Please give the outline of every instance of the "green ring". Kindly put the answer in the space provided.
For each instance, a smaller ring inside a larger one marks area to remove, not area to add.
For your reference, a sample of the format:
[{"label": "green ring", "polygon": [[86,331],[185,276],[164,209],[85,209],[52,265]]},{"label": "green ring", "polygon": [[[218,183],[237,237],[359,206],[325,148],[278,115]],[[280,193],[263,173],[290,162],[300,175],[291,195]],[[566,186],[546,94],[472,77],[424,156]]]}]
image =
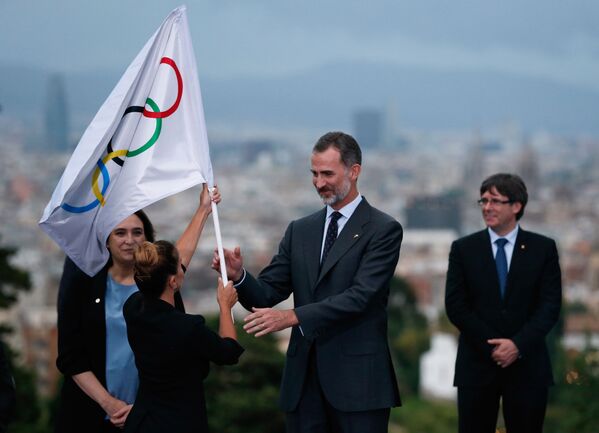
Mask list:
[{"label": "green ring", "polygon": [[[137,149],[132,151],[128,151],[126,155],[128,157],[132,157],[142,153],[151,147],[158,139],[161,132],[162,118],[156,118],[156,125],[154,133],[150,139],[144,145]],[[156,103],[150,98],[147,98],[146,103],[151,107],[154,112],[159,112],[160,110]]]}]

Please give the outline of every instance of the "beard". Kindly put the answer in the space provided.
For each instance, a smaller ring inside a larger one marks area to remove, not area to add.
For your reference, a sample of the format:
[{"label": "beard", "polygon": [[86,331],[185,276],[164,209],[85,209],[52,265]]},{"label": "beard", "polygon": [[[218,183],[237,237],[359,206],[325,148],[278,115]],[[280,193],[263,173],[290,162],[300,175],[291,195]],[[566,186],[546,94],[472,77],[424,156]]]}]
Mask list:
[{"label": "beard", "polygon": [[[349,179],[345,178],[342,184],[339,188],[324,188],[317,191],[322,200],[325,205],[332,206],[345,199],[349,193],[351,187],[351,183]],[[332,191],[332,195],[327,197],[322,193]]]}]

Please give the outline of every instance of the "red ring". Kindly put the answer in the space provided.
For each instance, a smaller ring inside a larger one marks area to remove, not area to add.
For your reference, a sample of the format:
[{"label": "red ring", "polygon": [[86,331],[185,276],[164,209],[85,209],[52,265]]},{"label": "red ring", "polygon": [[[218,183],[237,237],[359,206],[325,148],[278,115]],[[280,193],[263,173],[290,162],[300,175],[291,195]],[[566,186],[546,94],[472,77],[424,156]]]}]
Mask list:
[{"label": "red ring", "polygon": [[168,110],[156,112],[147,110],[148,109],[144,108],[143,115],[149,118],[165,118],[169,116],[174,113],[177,109],[181,100],[183,87],[182,77],[178,68],[176,64],[172,59],[167,57],[163,57],[160,62],[161,64],[164,63],[170,65],[173,69],[176,75],[177,83],[177,96],[176,100],[172,106]]}]

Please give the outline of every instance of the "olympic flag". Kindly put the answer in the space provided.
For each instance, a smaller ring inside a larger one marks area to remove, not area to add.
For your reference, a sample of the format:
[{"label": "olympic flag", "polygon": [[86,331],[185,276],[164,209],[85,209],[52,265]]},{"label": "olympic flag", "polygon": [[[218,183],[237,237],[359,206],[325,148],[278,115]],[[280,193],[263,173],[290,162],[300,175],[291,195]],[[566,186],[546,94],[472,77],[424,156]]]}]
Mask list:
[{"label": "olympic flag", "polygon": [[42,228],[84,272],[91,276],[97,273],[108,260],[106,241],[112,229],[121,221],[136,211],[161,199],[201,183],[214,184],[196,63],[187,22],[186,10],[183,6],[173,10],[129,66],[84,133],[71,157],[39,223]]}]

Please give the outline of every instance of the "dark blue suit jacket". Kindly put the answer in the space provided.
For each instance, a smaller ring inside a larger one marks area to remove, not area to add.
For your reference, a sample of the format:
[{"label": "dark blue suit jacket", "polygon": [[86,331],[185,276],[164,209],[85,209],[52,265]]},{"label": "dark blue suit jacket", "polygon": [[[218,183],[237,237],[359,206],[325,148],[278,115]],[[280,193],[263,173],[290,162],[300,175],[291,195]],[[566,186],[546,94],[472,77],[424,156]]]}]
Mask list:
[{"label": "dark blue suit jacket", "polygon": [[321,268],[319,264],[326,212],[326,209],[290,223],[279,247],[279,251],[257,279],[248,273],[238,288],[239,300],[245,308],[274,306],[293,294],[296,314],[302,327],[293,327],[281,386],[280,405],[285,412],[294,410],[300,398],[307,369],[310,349],[315,351],[318,375],[327,400],[337,409],[343,411],[361,411],[392,407],[401,404],[387,340],[387,305],[389,294],[389,284],[397,265],[402,237],[402,227],[396,220],[372,207],[363,199],[337,238]]},{"label": "dark blue suit jacket", "polygon": [[[541,385],[553,384],[552,372],[545,337],[558,320],[561,303],[561,276],[556,245],[553,240],[520,228],[511,260],[504,299],[501,299],[498,279],[488,230],[484,230],[458,240],[452,244],[446,283],[446,308],[449,319],[460,331],[454,386],[482,386],[490,383],[500,374],[504,374],[502,380]],[[509,338],[517,345],[521,356],[509,367],[502,369],[491,359],[492,347],[486,340],[494,338]]]}]

